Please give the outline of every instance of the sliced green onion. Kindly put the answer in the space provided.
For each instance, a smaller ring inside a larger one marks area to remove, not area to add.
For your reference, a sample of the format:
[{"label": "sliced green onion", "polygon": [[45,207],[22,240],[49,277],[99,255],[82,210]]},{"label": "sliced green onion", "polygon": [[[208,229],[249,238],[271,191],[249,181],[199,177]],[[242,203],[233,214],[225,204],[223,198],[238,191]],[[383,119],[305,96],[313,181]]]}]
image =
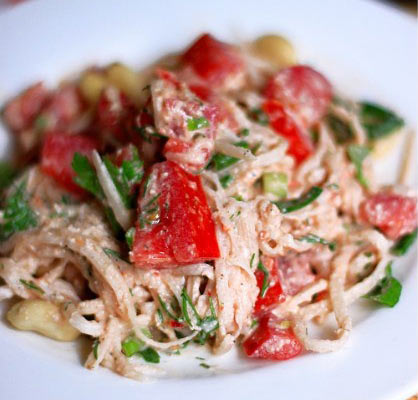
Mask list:
[{"label": "sliced green onion", "polygon": [[187,120],[187,127],[189,131],[194,131],[199,129],[204,128],[209,126],[209,121],[204,117],[199,117],[197,118],[192,118]]},{"label": "sliced green onion", "polygon": [[401,293],[402,289],[402,285],[397,279],[392,276],[392,269],[391,271],[392,261],[386,266],[386,275],[377,285],[373,290],[366,295],[364,297],[375,301],[383,305],[390,307],[394,307],[398,303]]},{"label": "sliced green onion", "polygon": [[288,200],[277,201],[273,202],[279,209],[283,213],[289,213],[303,208],[311,203],[319,197],[323,190],[323,189],[319,187],[313,186],[310,190],[300,197],[296,199]]},{"label": "sliced green onion", "polygon": [[368,188],[368,183],[363,173],[363,169],[362,165],[364,160],[368,155],[370,151],[367,147],[358,145],[350,145],[347,150],[349,158],[354,165],[356,170],[356,177],[360,184],[367,188]]},{"label": "sliced green onion", "polygon": [[150,347],[146,348],[146,349],[139,351],[139,353],[143,358],[146,362],[153,363],[159,363],[160,361],[160,356],[157,351]]},{"label": "sliced green onion", "polygon": [[370,140],[376,140],[389,135],[400,128],[404,125],[404,120],[398,116],[392,111],[375,103],[363,102],[360,105],[360,120],[365,129]]},{"label": "sliced green onion", "polygon": [[250,133],[249,129],[247,128],[243,128],[239,133],[238,135],[244,137],[248,136]]},{"label": "sliced green onion", "polygon": [[263,189],[264,193],[270,193],[276,196],[281,199],[287,197],[287,191],[288,179],[287,175],[281,172],[267,172],[263,174],[262,179]]},{"label": "sliced green onion", "polygon": [[135,336],[133,335],[129,335],[122,343],[122,351],[126,357],[130,357],[139,352],[144,346],[145,345],[143,341],[139,339]]},{"label": "sliced green onion", "polygon": [[392,254],[396,255],[397,256],[401,256],[407,253],[409,249],[414,243],[416,241],[418,229],[415,229],[414,231],[410,233],[405,235],[398,240],[392,248],[391,250]]}]

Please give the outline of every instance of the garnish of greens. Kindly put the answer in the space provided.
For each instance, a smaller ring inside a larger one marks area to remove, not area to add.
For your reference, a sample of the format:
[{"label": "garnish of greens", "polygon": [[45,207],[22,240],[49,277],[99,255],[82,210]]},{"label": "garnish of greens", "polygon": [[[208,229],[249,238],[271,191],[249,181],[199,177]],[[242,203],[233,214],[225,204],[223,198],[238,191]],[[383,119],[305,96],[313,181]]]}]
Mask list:
[{"label": "garnish of greens", "polygon": [[289,213],[303,208],[310,204],[319,197],[323,190],[321,187],[313,186],[310,190],[298,198],[289,200],[281,200],[273,202],[279,209],[283,213]]},{"label": "garnish of greens", "polygon": [[415,243],[417,236],[418,229],[415,229],[414,231],[401,237],[395,244],[392,248],[391,250],[392,254],[396,255],[397,256],[401,256],[407,253],[410,247]]},{"label": "garnish of greens", "polygon": [[14,191],[6,200],[5,207],[3,211],[3,222],[0,226],[0,242],[6,240],[15,233],[29,229],[37,226],[37,219],[36,215],[29,205],[28,200],[28,195],[26,191],[26,182],[24,181],[17,185]]},{"label": "garnish of greens", "polygon": [[159,197],[162,195],[159,193],[154,196],[141,208],[141,212],[138,218],[139,222],[140,229],[144,229],[146,225],[152,225],[158,223],[160,219],[160,212]]},{"label": "garnish of greens", "polygon": [[194,131],[203,128],[207,127],[210,125],[208,120],[204,117],[199,117],[197,118],[192,118],[187,120],[187,127],[189,131]]},{"label": "garnish of greens", "polygon": [[109,248],[103,248],[104,253],[110,258],[112,259],[116,259],[123,260],[123,259],[120,253],[119,252]]},{"label": "garnish of greens", "polygon": [[76,174],[74,178],[74,182],[84,189],[92,194],[100,200],[104,200],[105,196],[101,186],[98,179],[95,169],[91,165],[87,157],[79,153],[75,153],[72,162],[72,167]]},{"label": "garnish of greens", "polygon": [[348,145],[347,151],[349,158],[354,165],[356,170],[356,177],[360,184],[367,188],[368,188],[368,183],[363,173],[363,162],[370,152],[370,151],[367,147],[358,145]]},{"label": "garnish of greens", "polygon": [[9,163],[2,161],[0,161],[0,192],[11,184],[17,172]]},{"label": "garnish of greens", "polygon": [[160,363],[160,356],[157,351],[150,347],[146,347],[145,343],[134,335],[129,335],[122,343],[122,350],[123,354],[127,357],[131,357],[134,355],[138,355],[142,357],[146,362],[153,363]]},{"label": "garnish of greens", "polygon": [[[200,316],[187,292],[183,289],[181,294],[180,315],[175,315],[174,311],[170,310],[166,302],[163,301],[159,295],[158,299],[162,309],[170,319],[180,323],[185,323],[193,330],[197,330],[200,332],[194,337],[194,342],[204,346],[208,338],[212,336],[219,327],[219,323],[217,317],[212,298],[209,298],[210,311],[210,315],[203,317]],[[173,309],[178,307],[173,307],[173,303],[171,307]]]},{"label": "garnish of greens", "polygon": [[373,290],[363,297],[373,300],[385,306],[394,307],[398,303],[401,293],[402,289],[402,285],[397,279],[392,276],[392,261],[386,266],[386,273],[385,277],[381,280]]},{"label": "garnish of greens", "polygon": [[229,174],[222,176],[219,180],[221,184],[221,185],[224,189],[226,188],[233,182],[234,178]]},{"label": "garnish of greens", "polygon": [[134,187],[140,183],[144,173],[142,160],[139,158],[137,149],[132,146],[132,160],[124,160],[119,168],[107,157],[103,157],[103,161],[121,198],[125,208],[130,209],[135,207],[136,194],[134,191]]},{"label": "garnish of greens", "polygon": [[333,133],[337,143],[342,144],[348,142],[353,139],[354,136],[353,131],[350,125],[335,115],[333,114],[328,114],[326,117],[326,121],[329,127]]},{"label": "garnish of greens", "polygon": [[270,284],[269,281],[269,272],[262,262],[260,260],[257,267],[257,269],[261,271],[264,275],[262,286],[259,295],[259,297],[263,298]]},{"label": "garnish of greens", "polygon": [[285,198],[287,195],[288,178],[286,174],[281,172],[265,172],[262,177],[262,181],[263,189],[264,193],[270,193],[280,199]]},{"label": "garnish of greens", "polygon": [[[229,167],[233,165],[239,161],[239,158],[234,157],[226,155],[220,153],[216,153],[212,158],[210,165],[213,165],[216,171],[220,171]],[[248,142],[244,141],[241,141],[234,144],[235,146],[248,149],[249,147]]]},{"label": "garnish of greens", "polygon": [[255,108],[250,111],[250,117],[256,122],[261,125],[266,126],[269,124],[269,119],[268,115],[261,109],[259,108]]},{"label": "garnish of greens", "polygon": [[404,126],[404,120],[398,116],[392,111],[378,104],[369,102],[360,102],[360,120],[367,133],[369,140],[376,140],[385,137]]},{"label": "garnish of greens", "polygon": [[26,287],[29,289],[34,290],[40,293],[40,294],[44,294],[44,290],[37,285],[32,281],[27,281],[22,279],[18,280]]},{"label": "garnish of greens", "polygon": [[125,239],[127,244],[130,250],[131,248],[132,250],[134,238],[135,233],[135,229],[136,228],[132,227],[127,231],[126,231],[125,235]]},{"label": "garnish of greens", "polygon": [[300,241],[303,241],[311,243],[319,243],[328,246],[328,247],[331,251],[335,251],[336,245],[336,243],[335,242],[331,242],[318,236],[314,234],[308,234],[304,236],[297,239]]}]

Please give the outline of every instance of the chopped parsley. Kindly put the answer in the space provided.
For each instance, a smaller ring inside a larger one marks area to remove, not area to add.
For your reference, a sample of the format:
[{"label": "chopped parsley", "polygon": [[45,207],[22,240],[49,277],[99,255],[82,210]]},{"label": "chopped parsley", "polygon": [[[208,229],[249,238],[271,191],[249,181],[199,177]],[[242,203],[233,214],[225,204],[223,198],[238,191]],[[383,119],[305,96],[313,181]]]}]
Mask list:
[{"label": "chopped parsley", "polygon": [[112,249],[104,247],[103,250],[106,255],[110,258],[112,259],[116,259],[123,260],[123,259],[120,253]]},{"label": "chopped parsley", "polygon": [[349,158],[354,165],[356,170],[356,177],[360,184],[367,188],[368,188],[368,184],[367,180],[363,174],[363,169],[362,165],[364,160],[368,155],[370,151],[367,147],[358,145],[350,145],[347,150]]},{"label": "chopped parsley", "polygon": [[227,174],[220,178],[221,187],[226,188],[234,181],[234,178],[229,174]]},{"label": "chopped parsley", "polygon": [[260,108],[255,108],[250,111],[250,116],[253,120],[259,124],[264,126],[269,125],[269,118],[267,114]]},{"label": "chopped parsley", "polygon": [[123,341],[121,345],[123,354],[127,357],[131,357],[134,355],[138,355],[142,357],[146,362],[153,363],[160,363],[160,357],[157,351],[150,347],[145,347],[145,343],[134,335],[130,335]]},{"label": "chopped parsley", "polygon": [[17,172],[9,163],[2,161],[0,161],[0,191],[8,187],[12,182]]},{"label": "chopped parsley", "polygon": [[311,243],[319,243],[328,246],[328,247],[331,251],[335,251],[336,247],[336,243],[335,242],[331,242],[318,236],[314,234],[308,234],[304,236],[299,238],[298,240],[301,241],[305,241]]},{"label": "chopped parsley", "polygon": [[74,155],[72,162],[72,167],[76,174],[76,175],[73,179],[75,183],[92,194],[100,200],[104,200],[105,196],[102,188],[98,179],[95,169],[91,165],[87,157],[81,154],[76,152]]},{"label": "chopped parsley", "polygon": [[415,243],[417,236],[418,229],[415,229],[414,231],[401,237],[395,244],[392,248],[391,250],[392,254],[396,255],[397,256],[401,256],[407,253],[410,247]]},{"label": "chopped parsley", "polygon": [[383,305],[390,307],[394,307],[398,303],[401,293],[402,289],[402,285],[397,279],[392,276],[392,261],[386,266],[386,273],[385,277],[381,280],[373,290],[366,295],[364,297],[375,301]]},{"label": "chopped parsley", "polygon": [[18,280],[26,287],[29,289],[37,291],[41,294],[44,294],[44,290],[38,286],[32,281],[27,281],[22,279]]},{"label": "chopped parsley", "polygon": [[258,271],[259,269],[264,275],[261,291],[260,289],[259,297],[263,298],[264,297],[266,292],[269,287],[270,284],[269,279],[269,272],[262,262],[260,260],[257,267]]},{"label": "chopped parsley", "polygon": [[198,364],[203,368],[208,369],[210,368],[210,365],[207,364],[202,362],[203,363]]},{"label": "chopped parsley", "polygon": [[130,250],[131,248],[132,250],[134,238],[135,232],[135,227],[131,227],[125,234],[125,239],[127,244]]},{"label": "chopped parsley", "polygon": [[189,131],[194,131],[199,129],[208,127],[210,125],[208,120],[204,117],[198,117],[196,118],[192,118],[187,120],[187,127]]},{"label": "chopped parsley", "polygon": [[0,242],[5,240],[14,234],[37,226],[37,219],[36,215],[29,205],[28,200],[28,195],[25,188],[26,186],[26,182],[21,182],[16,188],[14,192],[6,199],[5,207],[3,211],[3,222],[0,226]]}]

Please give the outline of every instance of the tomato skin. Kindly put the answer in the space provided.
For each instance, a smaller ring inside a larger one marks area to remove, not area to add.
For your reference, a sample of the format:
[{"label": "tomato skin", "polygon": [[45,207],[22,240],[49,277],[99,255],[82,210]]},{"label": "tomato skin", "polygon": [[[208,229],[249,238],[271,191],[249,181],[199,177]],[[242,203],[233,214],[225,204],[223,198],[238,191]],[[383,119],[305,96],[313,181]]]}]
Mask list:
[{"label": "tomato skin", "polygon": [[252,358],[279,361],[285,360],[298,356],[303,350],[303,346],[293,332],[292,328],[280,328],[279,324],[280,320],[272,314],[266,314],[259,320],[259,324],[254,333],[243,342],[243,347],[244,351],[248,357]]},{"label": "tomato skin", "polygon": [[47,101],[49,96],[48,90],[44,87],[42,82],[38,82],[28,88],[21,94],[9,102],[6,106],[4,112],[4,117],[6,122],[11,129],[17,132],[29,128]]},{"label": "tomato skin", "polygon": [[[262,263],[269,272],[269,282],[270,284],[263,297],[258,296],[254,308],[254,314],[258,314],[264,312],[285,301],[286,297],[284,293],[280,282],[278,270],[278,266],[277,259],[270,257],[262,256],[261,259]],[[261,292],[263,284],[264,278],[264,273],[260,270],[256,269],[255,276],[257,281],[257,285]]]},{"label": "tomato skin", "polygon": [[324,76],[309,66],[299,65],[294,66],[282,69],[275,74],[268,82],[263,93],[267,98],[277,100],[286,108],[295,112],[304,124],[308,127],[321,119],[325,114],[332,98],[332,86]]},{"label": "tomato skin", "polygon": [[289,144],[287,151],[287,153],[293,157],[297,165],[299,165],[313,154],[314,150],[314,146],[310,137],[301,129],[287,112],[281,103],[275,100],[267,100],[262,107],[263,111],[268,115],[270,124],[274,131],[287,140]]},{"label": "tomato skin", "polygon": [[46,137],[43,144],[41,159],[41,166],[42,170],[45,174],[50,176],[63,187],[74,194],[81,195],[86,192],[76,184],[73,180],[75,173],[72,168],[71,164],[75,153],[77,152],[89,157],[94,149],[99,147],[98,142],[92,138],[80,135],[68,135],[61,133],[49,133]]},{"label": "tomato skin", "polygon": [[227,81],[243,71],[244,67],[244,63],[237,50],[225,43],[219,41],[209,34],[202,34],[186,51],[182,56],[182,60],[184,64],[191,67],[196,75],[208,84],[217,88],[221,88],[227,85]]},{"label": "tomato skin", "polygon": [[413,197],[409,197],[387,192],[381,192],[371,196],[362,203],[360,207],[360,217],[365,221],[378,228],[390,239],[395,240],[408,233],[412,232],[417,226],[417,199]]},{"label": "tomato skin", "polygon": [[[192,176],[171,160],[152,165],[149,175],[149,182],[145,196],[141,195],[138,201],[138,211],[139,215],[131,258],[136,267],[145,269],[156,268],[174,268],[181,265],[219,258],[220,254],[215,231],[215,227],[212,217],[199,176]],[[153,207],[158,204],[158,218],[147,224],[141,225],[141,217],[147,217],[147,204],[156,194],[160,194]]]}]

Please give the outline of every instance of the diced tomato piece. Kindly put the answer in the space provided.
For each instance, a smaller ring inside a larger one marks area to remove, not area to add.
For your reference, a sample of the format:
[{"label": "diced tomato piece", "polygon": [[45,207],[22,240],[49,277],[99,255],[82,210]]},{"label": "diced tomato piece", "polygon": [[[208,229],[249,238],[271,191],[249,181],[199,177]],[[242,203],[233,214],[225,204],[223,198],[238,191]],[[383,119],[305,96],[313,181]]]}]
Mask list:
[{"label": "diced tomato piece", "polygon": [[271,314],[266,314],[259,321],[259,325],[253,334],[243,342],[243,347],[244,351],[248,357],[252,358],[281,361],[292,358],[300,354],[303,350],[303,346],[295,335],[290,327],[285,328],[280,326],[281,321]]},{"label": "diced tomato piece", "polygon": [[178,322],[174,320],[170,320],[169,323],[169,325],[173,328],[182,328],[185,326],[180,322]]},{"label": "diced tomato piece", "polygon": [[328,296],[328,290],[324,290],[319,292],[314,295],[313,302],[319,302],[326,299]]},{"label": "diced tomato piece", "polygon": [[46,120],[46,129],[49,130],[66,129],[70,123],[74,121],[81,113],[86,108],[78,89],[75,85],[68,84],[56,90],[51,97],[42,113]]},{"label": "diced tomato piece", "polygon": [[89,157],[94,149],[98,148],[99,145],[95,139],[89,137],[78,135],[68,135],[61,133],[51,133],[46,136],[43,146],[41,158],[41,168],[44,173],[52,177],[62,186],[75,194],[81,194],[85,193],[83,189],[78,186],[73,180],[75,173],[72,168],[71,164],[75,153],[77,152]]},{"label": "diced tomato piece", "polygon": [[171,161],[167,161],[152,165],[149,177],[145,179],[144,191],[138,200],[138,220],[135,235],[133,249],[130,255],[131,260],[137,267],[145,269],[156,268],[174,268],[181,265],[219,258],[220,254],[215,231],[215,227],[212,217],[199,176],[193,176]]},{"label": "diced tomato piece", "polygon": [[190,91],[187,85],[183,83],[175,84],[171,79],[160,79],[153,82],[151,90],[152,94],[155,123],[158,133],[173,140],[168,143],[164,153],[167,159],[174,161],[193,173],[198,172],[209,160],[214,148],[214,141],[219,118],[219,110],[216,106],[202,102]]},{"label": "diced tomato piece", "polygon": [[409,197],[387,192],[381,192],[371,196],[362,203],[360,207],[360,215],[363,220],[378,228],[390,239],[395,240],[408,233],[412,232],[417,226],[417,199],[414,197]]},{"label": "diced tomato piece", "polygon": [[296,123],[279,102],[275,100],[269,100],[264,103],[262,108],[269,118],[270,124],[274,131],[285,138],[289,144],[287,151],[287,153],[295,159],[296,164],[300,164],[312,155],[314,150],[314,147],[311,139],[305,131],[299,126]]},{"label": "diced tomato piece", "polygon": [[301,119],[306,126],[310,126],[324,116],[331,101],[332,97],[332,86],[324,76],[309,66],[298,65],[282,69],[275,74],[267,83],[264,93],[266,97],[278,100],[285,107],[296,113]]},{"label": "diced tomato piece", "polygon": [[6,122],[11,129],[15,131],[20,131],[29,128],[38,114],[41,110],[48,98],[49,94],[48,90],[39,82],[28,88],[21,94],[9,102],[6,106],[4,112],[4,117]]},{"label": "diced tomato piece", "polygon": [[244,68],[244,63],[237,49],[225,43],[219,41],[209,34],[204,34],[194,42],[191,46],[183,55],[182,60],[184,64],[191,67],[196,75],[208,84],[217,88],[227,88],[231,81],[236,79],[238,75],[243,74]]},{"label": "diced tomato piece", "polygon": [[133,124],[133,119],[136,112],[135,108],[126,95],[118,89],[114,87],[108,87],[103,90],[100,96],[97,107],[97,115],[99,127],[104,138],[110,140],[115,139],[120,142],[125,142],[128,140],[129,132]]},{"label": "diced tomato piece", "polygon": [[312,256],[310,252],[305,252],[303,253],[291,253],[285,256],[280,257],[277,259],[278,263],[278,268],[280,280],[284,293],[291,296],[296,294],[306,286],[312,283],[316,278],[316,277],[311,268],[310,260]]},{"label": "diced tomato piece", "polygon": [[[258,296],[254,308],[254,313],[257,314],[261,312],[264,312],[281,303],[285,301],[286,297],[284,293],[280,282],[279,275],[277,259],[270,257],[262,256],[261,261],[269,273],[269,287],[265,292],[264,297]],[[257,269],[255,276],[257,281],[257,285],[261,292],[263,284],[265,278],[265,274],[261,270]]]},{"label": "diced tomato piece", "polygon": [[193,85],[189,85],[190,90],[197,96],[198,96],[201,100],[209,102],[213,99],[214,95],[213,91],[207,86],[206,85],[196,84],[191,84]]}]

